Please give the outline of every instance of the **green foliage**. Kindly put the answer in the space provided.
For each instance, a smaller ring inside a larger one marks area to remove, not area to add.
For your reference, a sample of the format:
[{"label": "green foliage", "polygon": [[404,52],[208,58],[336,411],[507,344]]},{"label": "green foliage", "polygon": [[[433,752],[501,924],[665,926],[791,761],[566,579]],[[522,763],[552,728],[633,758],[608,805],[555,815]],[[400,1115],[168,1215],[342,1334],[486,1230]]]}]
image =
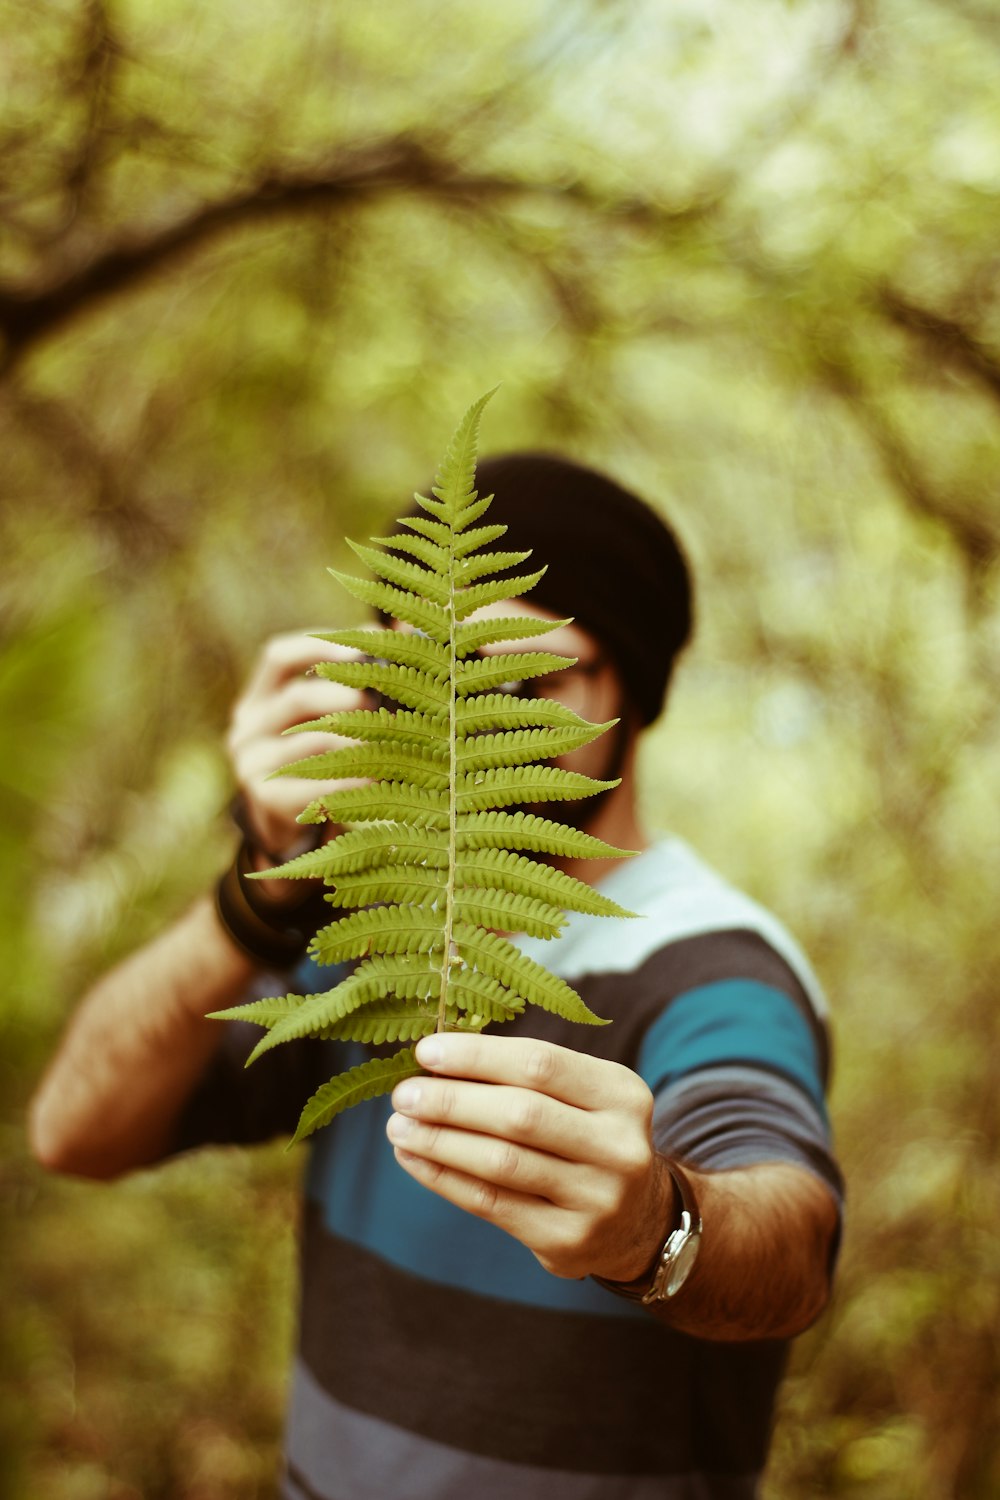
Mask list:
[{"label": "green foliage", "polygon": [[[804,941],[832,997],[837,1057],[831,1111],[850,1195],[835,1308],[797,1347],[765,1490],[766,1500],[994,1500],[1000,1492],[1000,1280],[996,1164],[1000,1150],[1000,935],[988,851],[1000,841],[1000,508],[1000,314],[995,276],[1000,149],[1000,28],[987,0],[845,0],[484,6],[434,0],[317,6],[198,4],[41,5],[0,0],[6,42],[0,132],[8,168],[0,266],[4,351],[19,354],[0,390],[2,885],[3,1280],[10,1341],[0,1358],[0,1496],[263,1500],[272,1493],[290,1333],[297,1156],[211,1151],[104,1191],[43,1175],[24,1150],[24,1103],[63,1018],[90,981],[208,888],[227,856],[225,717],[264,635],[328,620],[329,580],[302,562],[317,551],[350,572],[343,536],[386,531],[384,501],[424,468],[430,422],[502,373],[506,400],[490,417],[492,447],[562,449],[634,485],[679,522],[699,579],[699,634],[639,762],[644,809],[780,912]],[[543,821],[506,810],[480,815],[477,849],[518,817],[525,851],[573,854]],[[503,548],[483,517],[455,545]],[[342,837],[342,868],[366,859]],[[212,98],[211,134],[192,127]]]},{"label": "green foliage", "polygon": [[[573,659],[545,651],[476,654],[482,647],[535,636],[564,622],[538,622],[534,616],[468,620],[475,610],[526,593],[544,573],[491,578],[525,562],[530,553],[482,551],[507,531],[501,524],[472,528],[492,503],[474,489],[479,423],[488,395],[471,405],[450,442],[430,497],[415,496],[426,515],[400,520],[415,535],[395,534],[375,548],[348,543],[384,585],[334,573],[354,597],[389,612],[419,632],[343,630],[319,638],[365,654],[360,659],[317,664],[315,672],[342,685],[391,697],[402,708],[347,711],[297,726],[347,735],[354,744],[296,761],[274,774],[317,779],[369,778],[368,785],[327,794],[309,805],[301,820],[355,824],[322,847],[266,873],[267,877],[320,878],[330,887],[328,900],[351,913],[318,930],[309,948],[323,964],[357,961],[350,975],[326,993],[266,999],[215,1013],[215,1018],[249,1020],[267,1029],[248,1062],[277,1046],[306,1036],[380,1044],[413,1041],[435,1030],[474,1030],[515,1017],[530,1003],[573,1021],[602,1024],[568,985],[518,950],[499,929],[555,938],[565,925],[565,909],[620,918],[631,914],[570,875],[521,853],[624,854],[550,820],[502,810],[510,805],[590,796],[618,785],[538,762],[578,749],[612,726],[587,722],[560,704],[494,691],[506,682],[540,677],[574,664]],[[419,1071],[412,1046],[387,1057],[374,1057],[334,1078],[306,1103],[293,1140],[301,1140],[354,1104],[390,1091],[400,1079]],[[411,552],[420,562],[399,559],[398,551]]]}]

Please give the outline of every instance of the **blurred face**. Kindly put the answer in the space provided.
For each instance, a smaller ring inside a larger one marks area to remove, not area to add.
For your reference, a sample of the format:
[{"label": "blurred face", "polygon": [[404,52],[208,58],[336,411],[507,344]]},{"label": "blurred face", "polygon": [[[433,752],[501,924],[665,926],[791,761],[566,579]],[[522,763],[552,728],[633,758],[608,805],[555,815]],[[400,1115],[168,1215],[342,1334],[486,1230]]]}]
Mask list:
[{"label": "blurred face", "polygon": [[[524,682],[523,696],[547,697],[560,702],[590,722],[602,722],[625,716],[627,707],[615,667],[605,648],[589,631],[574,622],[542,635],[485,646],[480,653],[484,656],[527,651],[544,651],[576,658],[576,665]],[[589,744],[559,759],[557,765],[601,779],[615,766],[620,730],[611,729]],[[487,606],[474,614],[473,619],[495,618],[526,615],[545,620],[560,619],[560,615],[525,599],[516,599]],[[520,684],[506,684],[505,691],[517,691]]]}]

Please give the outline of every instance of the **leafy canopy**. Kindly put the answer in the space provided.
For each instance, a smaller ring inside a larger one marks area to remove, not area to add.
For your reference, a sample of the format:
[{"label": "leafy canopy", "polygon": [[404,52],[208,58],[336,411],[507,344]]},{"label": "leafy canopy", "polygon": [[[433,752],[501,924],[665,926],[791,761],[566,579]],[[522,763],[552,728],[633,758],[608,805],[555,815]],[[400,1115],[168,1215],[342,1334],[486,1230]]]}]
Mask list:
[{"label": "leafy canopy", "polygon": [[395,618],[401,629],[341,630],[317,637],[363,654],[362,658],[319,663],[315,673],[352,688],[373,691],[399,706],[338,712],[296,727],[350,738],[352,744],[294,762],[276,773],[325,780],[366,778],[365,786],[340,789],[310,802],[298,821],[347,825],[335,838],[267,873],[265,878],[320,879],[328,886],[327,901],[346,912],[317,932],[308,950],[320,964],[354,963],[350,974],[325,993],[268,998],[215,1013],[216,1018],[250,1020],[266,1029],[248,1062],[283,1043],[305,1037],[370,1044],[412,1044],[336,1075],[306,1103],[293,1140],[304,1138],[353,1104],[390,1091],[398,1081],[420,1071],[412,1043],[435,1030],[477,1030],[515,1018],[530,1003],[574,1022],[603,1024],[569,985],[519,950],[504,932],[551,938],[562,932],[568,910],[604,917],[632,915],[584,882],[530,854],[568,858],[617,856],[628,853],[522,806],[592,795],[618,785],[543,763],[587,744],[616,723],[591,724],[554,699],[515,696],[502,686],[573,666],[574,659],[544,651],[479,653],[481,648],[537,636],[568,622],[525,616],[474,619],[481,607],[525,594],[540,580],[545,568],[503,577],[529,560],[530,552],[488,550],[507,533],[504,524],[483,524],[493,497],[480,498],[474,487],[479,420],[492,391],[471,405],[450,441],[430,497],[415,496],[423,513],[399,520],[408,529],[372,546],[350,544],[375,579],[333,574],[353,596]]}]

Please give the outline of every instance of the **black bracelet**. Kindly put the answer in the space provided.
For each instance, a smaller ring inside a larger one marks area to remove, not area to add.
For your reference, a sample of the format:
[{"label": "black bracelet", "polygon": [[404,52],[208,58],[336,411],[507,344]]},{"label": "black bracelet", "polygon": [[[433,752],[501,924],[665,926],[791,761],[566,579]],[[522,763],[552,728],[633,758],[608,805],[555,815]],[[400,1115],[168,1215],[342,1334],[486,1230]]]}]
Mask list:
[{"label": "black bracelet", "polygon": [[285,970],[295,966],[304,956],[309,942],[317,930],[329,920],[330,908],[312,882],[307,883],[294,902],[275,903],[268,900],[248,877],[254,872],[253,861],[254,847],[244,835],[232,864],[224,873],[216,886],[215,905],[220,922],[235,944],[254,962],[267,968]]}]

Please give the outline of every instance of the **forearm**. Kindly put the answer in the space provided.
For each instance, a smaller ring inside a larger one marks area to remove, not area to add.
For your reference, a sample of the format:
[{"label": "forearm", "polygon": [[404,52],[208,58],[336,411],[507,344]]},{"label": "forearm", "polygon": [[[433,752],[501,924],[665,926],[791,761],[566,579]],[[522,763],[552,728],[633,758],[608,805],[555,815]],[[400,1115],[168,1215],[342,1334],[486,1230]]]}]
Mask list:
[{"label": "forearm", "polygon": [[831,1250],[838,1223],[838,1209],[831,1190],[809,1170],[786,1162],[772,1162],[730,1170],[703,1173],[686,1169],[696,1192],[703,1223],[700,1252],[691,1276],[674,1299],[657,1305],[657,1315],[677,1329],[704,1339],[727,1341],[791,1338],[817,1319],[829,1296]]},{"label": "forearm", "polygon": [[169,929],[102,978],[82,1001],[32,1102],[29,1130],[36,1159],[52,1170],[96,1178],[109,1178],[160,1159],[169,1150],[178,1115],[222,1038],[224,1028],[204,1015],[238,1000],[255,970],[222,931],[209,898],[201,899]]}]

